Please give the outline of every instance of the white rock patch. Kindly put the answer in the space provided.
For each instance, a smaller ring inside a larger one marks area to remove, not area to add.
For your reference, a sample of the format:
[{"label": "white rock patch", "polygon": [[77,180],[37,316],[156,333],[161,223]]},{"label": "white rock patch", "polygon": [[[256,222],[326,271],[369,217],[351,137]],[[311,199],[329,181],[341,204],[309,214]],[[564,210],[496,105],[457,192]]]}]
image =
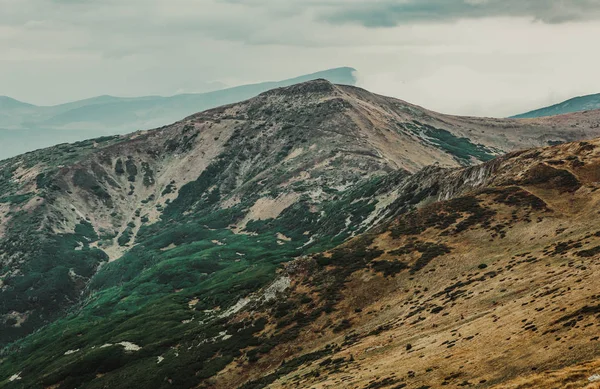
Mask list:
[{"label": "white rock patch", "polygon": [[279,278],[275,281],[268,287],[266,289],[263,294],[264,301],[270,301],[276,299],[278,293],[282,292],[289,288],[291,284],[290,278],[285,276]]},{"label": "white rock patch", "polygon": [[277,239],[288,242],[292,241],[292,239],[279,232],[276,235]]},{"label": "white rock patch", "polygon": [[[138,351],[142,348],[141,347],[133,343],[125,341],[121,342],[114,345],[119,345],[123,347],[126,351]],[[104,348],[113,346],[113,344],[108,343],[101,346],[100,347],[100,348]]]},{"label": "white rock patch", "polygon": [[251,298],[242,298],[234,305],[222,313],[219,317],[222,318],[228,317],[240,311],[253,300],[249,299]]},{"label": "white rock patch", "polygon": [[137,351],[141,350],[141,347],[135,344],[130,342],[125,341],[118,343],[118,344],[124,347],[125,351]]}]

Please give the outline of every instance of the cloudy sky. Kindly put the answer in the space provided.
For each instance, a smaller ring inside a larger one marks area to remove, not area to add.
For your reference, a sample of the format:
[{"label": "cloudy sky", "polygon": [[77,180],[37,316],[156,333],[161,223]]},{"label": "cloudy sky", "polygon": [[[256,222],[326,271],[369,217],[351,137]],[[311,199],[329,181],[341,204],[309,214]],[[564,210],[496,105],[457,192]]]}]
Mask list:
[{"label": "cloudy sky", "polygon": [[196,92],[227,85],[282,79],[339,66],[350,66],[358,69],[359,85],[376,92],[397,97],[443,112],[459,114],[506,116],[560,101],[575,95],[600,93],[600,51],[596,48],[600,33],[600,0],[0,0],[0,94],[37,104],[54,104],[102,94],[129,96],[153,94],[170,95],[183,92]]}]

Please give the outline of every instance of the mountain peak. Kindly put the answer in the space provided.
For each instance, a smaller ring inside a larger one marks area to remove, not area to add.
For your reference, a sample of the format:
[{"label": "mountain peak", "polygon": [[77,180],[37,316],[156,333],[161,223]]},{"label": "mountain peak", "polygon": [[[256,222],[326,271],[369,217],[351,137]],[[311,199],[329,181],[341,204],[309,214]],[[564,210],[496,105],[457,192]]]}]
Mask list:
[{"label": "mountain peak", "polygon": [[290,84],[295,84],[318,79],[325,79],[335,84],[354,85],[356,82],[356,74],[357,70],[351,67],[341,67],[337,68],[334,68],[321,71],[290,79]]},{"label": "mountain peak", "polygon": [[9,108],[29,107],[33,106],[32,105],[15,99],[7,96],[0,96],[0,108],[8,109]]},{"label": "mountain peak", "polygon": [[336,92],[336,86],[331,82],[322,78],[311,80],[292,85],[274,89],[263,93],[259,96],[287,95],[296,95],[319,94],[330,94]]}]

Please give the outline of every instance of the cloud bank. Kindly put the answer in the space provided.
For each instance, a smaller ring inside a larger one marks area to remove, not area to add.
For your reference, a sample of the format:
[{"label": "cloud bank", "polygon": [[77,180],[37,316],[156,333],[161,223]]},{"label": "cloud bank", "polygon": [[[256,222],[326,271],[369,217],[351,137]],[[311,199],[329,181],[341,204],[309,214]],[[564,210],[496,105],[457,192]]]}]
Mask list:
[{"label": "cloud bank", "polygon": [[600,18],[600,0],[594,0],[479,0],[408,0],[404,1],[388,1],[354,2],[346,7],[340,6],[327,12],[322,19],[334,23],[358,23],[366,27],[391,27],[403,24],[426,22],[456,21],[462,19],[475,19],[501,17],[522,17],[545,23],[553,24],[577,21],[592,20]]},{"label": "cloud bank", "polygon": [[596,74],[600,56],[595,49],[595,37],[600,36],[600,0],[250,0],[0,0],[0,94],[39,104],[52,104],[103,94],[130,96],[154,94],[168,95],[206,90],[216,83],[229,85],[287,78],[333,67],[350,66],[358,69],[363,87],[449,113],[502,116],[520,112],[578,94],[600,92],[600,82]]}]

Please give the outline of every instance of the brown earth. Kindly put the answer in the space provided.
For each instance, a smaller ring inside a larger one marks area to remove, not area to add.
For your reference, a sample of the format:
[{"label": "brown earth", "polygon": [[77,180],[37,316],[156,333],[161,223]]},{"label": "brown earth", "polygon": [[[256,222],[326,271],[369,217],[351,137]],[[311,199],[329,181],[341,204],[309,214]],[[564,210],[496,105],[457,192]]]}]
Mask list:
[{"label": "brown earth", "polygon": [[[247,381],[257,383],[270,373],[278,376],[267,386],[248,385],[243,387],[298,388],[592,388],[599,386],[587,379],[600,372],[600,258],[599,182],[589,173],[600,168],[600,139],[512,155],[502,160],[489,184],[454,200],[432,204],[397,218],[386,226],[357,238],[325,255],[302,259],[288,265],[286,274],[292,278],[292,287],[281,303],[293,308],[276,318],[277,308],[256,309],[250,315],[268,317],[272,324],[264,331],[274,339],[282,339],[292,328],[299,336],[292,341],[280,343],[256,362],[250,363],[242,358],[220,374],[210,388],[236,387]],[[331,312],[319,309],[333,301]],[[306,357],[315,351],[323,354],[313,358]],[[404,264],[395,268],[384,264]],[[294,367],[285,371],[286,362]]]}]

